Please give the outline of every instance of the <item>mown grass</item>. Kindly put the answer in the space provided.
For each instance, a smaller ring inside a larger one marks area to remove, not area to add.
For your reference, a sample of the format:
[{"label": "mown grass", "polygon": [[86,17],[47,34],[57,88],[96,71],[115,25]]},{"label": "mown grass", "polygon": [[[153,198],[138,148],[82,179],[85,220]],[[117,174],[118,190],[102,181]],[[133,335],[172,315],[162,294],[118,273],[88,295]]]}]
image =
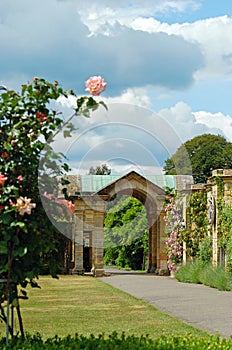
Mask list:
[{"label": "mown grass", "polygon": [[[28,289],[29,300],[21,302],[24,322],[25,330],[31,334],[39,333],[45,338],[52,337],[57,334],[62,337],[77,333],[87,336],[91,334],[97,335],[103,333],[107,336],[115,331],[119,333],[125,332],[126,335],[148,335],[152,338],[156,338],[162,335],[179,334],[191,333],[195,336],[207,336],[207,333],[190,326],[179,320],[160,311],[143,301],[112,287],[98,279],[86,276],[61,276],[58,280],[47,277],[43,277],[39,279],[40,289]],[[4,336],[4,325],[0,324],[0,334]],[[19,328],[16,323],[16,330]]]}]

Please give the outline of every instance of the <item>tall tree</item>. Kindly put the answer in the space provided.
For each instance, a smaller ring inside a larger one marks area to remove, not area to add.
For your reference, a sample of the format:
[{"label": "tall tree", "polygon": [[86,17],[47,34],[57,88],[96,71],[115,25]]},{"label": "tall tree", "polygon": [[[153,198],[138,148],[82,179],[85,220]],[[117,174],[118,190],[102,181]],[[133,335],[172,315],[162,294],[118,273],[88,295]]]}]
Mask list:
[{"label": "tall tree", "polygon": [[165,174],[192,175],[195,183],[205,183],[212,173],[212,170],[219,169],[232,168],[232,143],[227,141],[222,135],[203,134],[192,139],[186,142],[180,146],[172,157],[166,160],[164,168]]},{"label": "tall tree", "polygon": [[108,166],[107,164],[103,164],[94,168],[95,167],[91,167],[89,170],[89,175],[109,175],[111,174],[111,170]]}]

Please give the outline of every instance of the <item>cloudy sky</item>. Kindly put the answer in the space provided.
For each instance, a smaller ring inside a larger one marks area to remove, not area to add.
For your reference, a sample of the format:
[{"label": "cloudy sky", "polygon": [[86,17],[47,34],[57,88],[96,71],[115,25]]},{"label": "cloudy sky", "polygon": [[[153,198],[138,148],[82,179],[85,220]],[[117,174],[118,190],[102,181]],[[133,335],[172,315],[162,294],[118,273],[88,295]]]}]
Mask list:
[{"label": "cloudy sky", "polygon": [[[0,83],[14,89],[19,89],[20,85],[30,80],[35,76],[43,77],[50,81],[57,80],[65,89],[72,88],[79,94],[85,94],[84,82],[92,75],[102,75],[107,83],[107,90],[100,96],[109,106],[108,112],[101,108],[89,119],[80,116],[75,122],[79,129],[70,141],[58,139],[56,147],[67,155],[75,172],[86,173],[90,167],[106,163],[111,167],[113,173],[123,173],[132,169],[149,174],[160,172],[166,159],[172,155],[180,144],[197,135],[208,133],[221,134],[232,142],[232,4],[231,0],[113,0],[39,0],[0,0],[0,38],[1,42],[0,71]],[[59,105],[63,112],[69,114],[72,110],[72,100],[66,101],[62,100]]]}]

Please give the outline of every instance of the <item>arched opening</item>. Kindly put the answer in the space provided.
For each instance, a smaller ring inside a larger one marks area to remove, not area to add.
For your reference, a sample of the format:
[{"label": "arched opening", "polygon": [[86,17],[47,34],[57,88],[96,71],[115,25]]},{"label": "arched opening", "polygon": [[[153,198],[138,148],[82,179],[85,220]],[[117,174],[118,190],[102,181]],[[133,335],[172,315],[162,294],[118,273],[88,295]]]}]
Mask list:
[{"label": "arched opening", "polygon": [[147,271],[150,272],[165,273],[167,270],[167,261],[162,244],[162,237],[165,231],[163,219],[163,208],[165,195],[165,191],[158,186],[148,180],[135,172],[132,172],[121,178],[99,191],[97,195],[106,196],[104,199],[108,201],[116,196],[126,195],[137,199],[143,204],[146,212],[148,232],[148,258]]},{"label": "arched opening", "polygon": [[133,270],[148,270],[149,266],[149,229],[146,209],[140,200],[122,193],[119,193],[108,202],[104,222],[104,264],[106,265]]}]

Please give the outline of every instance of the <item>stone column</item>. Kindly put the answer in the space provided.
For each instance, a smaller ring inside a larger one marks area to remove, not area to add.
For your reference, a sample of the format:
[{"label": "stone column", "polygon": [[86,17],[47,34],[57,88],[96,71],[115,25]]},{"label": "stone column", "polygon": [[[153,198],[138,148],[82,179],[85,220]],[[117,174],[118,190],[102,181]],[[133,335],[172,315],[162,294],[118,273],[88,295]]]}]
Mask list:
[{"label": "stone column", "polygon": [[92,238],[93,242],[92,257],[93,264],[92,271],[95,277],[100,277],[104,275],[104,263],[103,259],[104,251],[104,224],[105,206],[106,204],[102,200],[97,203],[96,204],[96,209],[97,209],[94,214],[94,229],[92,233]]},{"label": "stone column", "polygon": [[82,274],[84,273],[83,264],[83,236],[84,216],[84,212],[82,211],[77,211],[76,213],[75,211],[74,223],[75,227],[74,236],[74,268],[72,272],[73,273]]},{"label": "stone column", "polygon": [[165,252],[166,244],[165,246],[165,241],[167,236],[167,232],[166,225],[164,220],[165,212],[163,209],[160,214],[159,221],[159,243],[160,241],[159,250],[159,274],[162,275],[166,275],[168,274],[167,261],[167,255]]},{"label": "stone column", "polygon": [[157,221],[155,208],[149,206],[147,209],[147,216],[149,228],[149,266],[148,271],[151,272],[155,272],[157,269]]}]

